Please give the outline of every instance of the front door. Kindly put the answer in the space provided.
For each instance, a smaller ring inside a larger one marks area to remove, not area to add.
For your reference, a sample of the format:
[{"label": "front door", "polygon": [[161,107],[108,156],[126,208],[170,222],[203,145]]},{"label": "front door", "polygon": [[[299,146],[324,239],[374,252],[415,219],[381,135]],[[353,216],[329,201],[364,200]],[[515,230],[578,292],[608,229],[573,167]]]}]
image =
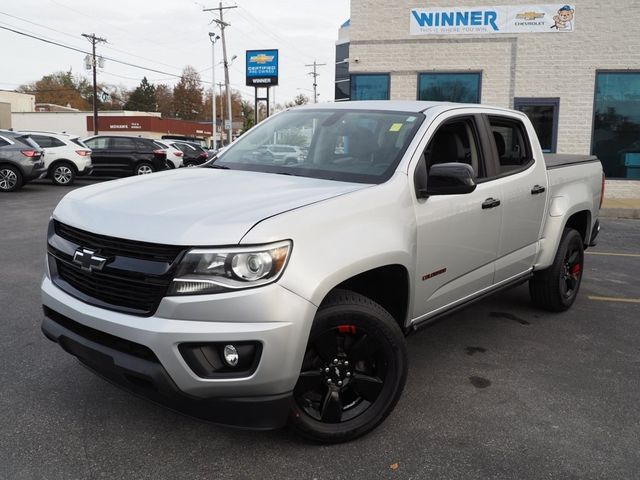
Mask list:
[{"label": "front door", "polygon": [[436,163],[460,162],[469,164],[473,167],[479,182],[475,190],[468,194],[432,196],[426,199],[416,200],[417,240],[417,273],[413,318],[425,319],[458,302],[492,286],[502,219],[501,207],[498,203],[501,197],[501,188],[495,180],[488,180],[494,175],[491,164],[485,160],[489,153],[486,149],[486,130],[479,116],[470,115],[444,119],[430,140],[424,152],[427,168]]}]

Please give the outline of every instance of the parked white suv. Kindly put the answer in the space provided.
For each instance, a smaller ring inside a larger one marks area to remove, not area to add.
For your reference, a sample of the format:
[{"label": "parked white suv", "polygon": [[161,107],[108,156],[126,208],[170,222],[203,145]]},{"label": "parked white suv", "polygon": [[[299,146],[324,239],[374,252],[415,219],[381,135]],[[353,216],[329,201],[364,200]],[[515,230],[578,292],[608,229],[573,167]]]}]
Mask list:
[{"label": "parked white suv", "polygon": [[21,133],[29,134],[32,139],[45,151],[44,160],[47,171],[46,177],[51,179],[54,184],[62,186],[72,184],[77,176],[82,176],[89,175],[92,171],[91,149],[81,141],[78,136],[62,133],[39,131],[25,131]]},{"label": "parked white suv", "polygon": [[170,169],[174,169],[178,168],[183,167],[183,152],[170,143],[164,140],[154,140],[154,142],[166,152],[167,156],[167,165]]}]

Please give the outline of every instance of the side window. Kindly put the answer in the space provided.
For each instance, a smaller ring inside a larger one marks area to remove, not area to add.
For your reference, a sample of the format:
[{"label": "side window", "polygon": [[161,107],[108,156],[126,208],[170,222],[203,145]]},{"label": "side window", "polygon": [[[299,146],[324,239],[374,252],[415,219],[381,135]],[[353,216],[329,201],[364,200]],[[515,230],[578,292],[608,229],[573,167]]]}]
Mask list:
[{"label": "side window", "polygon": [[52,138],[50,137],[39,135],[31,135],[31,138],[42,148],[50,148],[54,146],[52,142]]},{"label": "side window", "polygon": [[52,137],[49,137],[51,144],[52,147],[64,147],[66,144],[60,140],[56,138]]},{"label": "side window", "polygon": [[[141,139],[135,139],[134,143],[135,145],[135,150],[140,151],[150,151],[158,148],[158,147],[156,143],[152,141],[148,141]],[[159,148],[164,149],[167,147],[159,147]]]},{"label": "side window", "polygon": [[107,149],[108,141],[109,141],[109,137],[95,137],[97,138],[92,138],[85,141],[84,143],[92,149],[95,150]]},{"label": "side window", "polygon": [[489,117],[490,125],[498,156],[499,164],[499,174],[505,174],[515,170],[519,170],[529,164],[532,160],[528,138],[524,126],[520,121],[503,117]]},{"label": "side window", "polygon": [[0,147],[10,145],[10,143],[9,142],[2,138],[0,138]]},{"label": "side window", "polygon": [[128,138],[124,138],[112,137],[110,141],[110,148],[117,150],[129,150],[127,151],[135,150],[135,144],[133,140]]},{"label": "side window", "polygon": [[485,178],[486,174],[480,151],[479,144],[474,121],[470,118],[465,118],[447,122],[438,129],[431,140],[424,153],[428,171],[434,164],[455,162],[460,163],[465,163],[472,166],[477,178]]}]

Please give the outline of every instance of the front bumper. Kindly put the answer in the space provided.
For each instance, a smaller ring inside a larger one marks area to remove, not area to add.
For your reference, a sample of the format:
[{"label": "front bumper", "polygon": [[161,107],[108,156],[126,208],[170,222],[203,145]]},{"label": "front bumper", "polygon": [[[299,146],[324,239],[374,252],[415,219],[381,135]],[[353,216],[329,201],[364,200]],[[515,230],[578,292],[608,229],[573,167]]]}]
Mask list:
[{"label": "front bumper", "polygon": [[[115,312],[86,304],[62,291],[45,276],[42,286],[42,299],[47,314],[42,325],[45,335],[59,344],[96,372],[127,389],[177,410],[223,424],[254,428],[275,428],[285,421],[291,392],[297,381],[316,306],[277,284],[228,294],[175,297],[165,297],[152,317],[141,317]],[[181,343],[238,342],[258,341],[263,347],[256,371],[245,377],[201,378],[189,367],[178,348]],[[128,343],[141,346],[152,354],[140,356],[137,347],[130,351],[119,347]],[[84,329],[102,334],[97,337],[83,333]]]}]

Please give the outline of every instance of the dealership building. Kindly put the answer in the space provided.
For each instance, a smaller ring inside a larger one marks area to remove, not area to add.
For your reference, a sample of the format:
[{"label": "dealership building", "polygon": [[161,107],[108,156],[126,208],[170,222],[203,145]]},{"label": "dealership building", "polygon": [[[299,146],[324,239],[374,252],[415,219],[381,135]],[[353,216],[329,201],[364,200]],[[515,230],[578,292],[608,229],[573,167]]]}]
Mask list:
[{"label": "dealership building", "polygon": [[351,0],[351,19],[341,27],[336,45],[336,101],[378,99],[432,100],[477,103],[517,109],[527,113],[534,124],[544,151],[560,153],[597,154],[602,161],[607,175],[612,178],[640,178],[640,45],[640,1],[622,0],[613,4],[583,0],[577,3],[539,4],[516,0],[501,2],[474,0],[455,2],[443,0],[382,2],[375,0]]}]

